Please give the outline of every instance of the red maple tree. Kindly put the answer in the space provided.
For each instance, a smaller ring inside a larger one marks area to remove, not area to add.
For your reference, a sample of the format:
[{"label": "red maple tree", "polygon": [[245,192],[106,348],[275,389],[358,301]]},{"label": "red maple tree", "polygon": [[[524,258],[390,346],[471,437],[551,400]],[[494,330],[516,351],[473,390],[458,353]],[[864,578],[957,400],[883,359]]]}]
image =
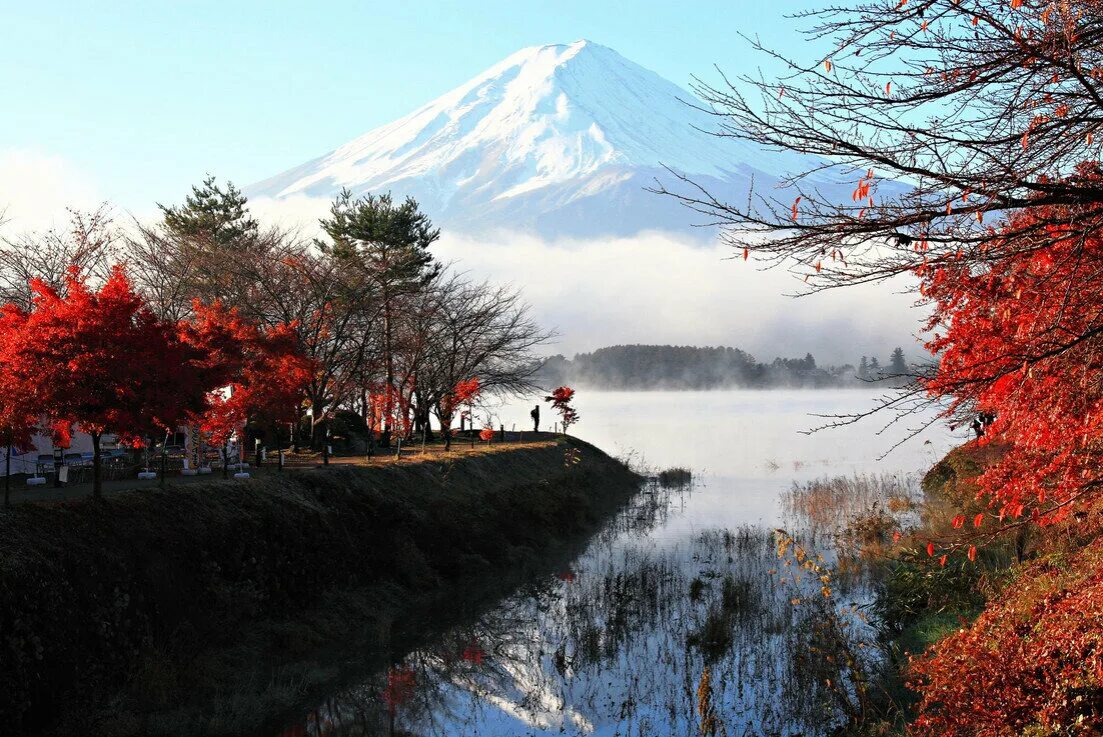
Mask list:
[{"label": "red maple tree", "polygon": [[198,419],[202,429],[217,444],[224,444],[231,434],[251,421],[268,422],[278,428],[280,424],[294,421],[304,388],[313,375],[315,363],[302,354],[293,326],[279,324],[265,330],[242,317],[238,311],[220,304],[204,305],[197,303],[193,306],[194,318],[180,325],[181,339],[196,349],[202,357],[193,368],[199,381],[208,389],[207,404]]},{"label": "red maple tree", "polygon": [[11,461],[15,449],[31,448],[39,420],[30,403],[28,388],[20,384],[20,373],[14,370],[16,365],[14,348],[26,322],[27,315],[12,304],[0,308],[0,385],[5,388],[0,394],[0,435],[5,446],[5,469],[4,506],[10,505]]},{"label": "red maple tree", "polygon": [[[1103,306],[1098,285],[1103,274],[1103,204],[1087,202],[1075,205],[1046,205],[1012,214],[1000,228],[991,230],[983,266],[956,257],[940,258],[921,269],[922,291],[933,307],[928,348],[939,356],[937,371],[924,382],[930,394],[950,399],[947,415],[957,422],[977,418],[978,444],[998,443],[1004,453],[977,478],[978,496],[991,510],[971,518],[960,513],[951,524],[973,532],[957,543],[973,561],[979,539],[1027,524],[1053,525],[1077,513],[1076,519],[1095,517],[1103,481]],[[1102,723],[1090,695],[1099,693],[1103,670],[1099,662],[1100,549],[1096,543],[1066,570],[1039,560],[971,625],[944,639],[911,666],[912,687],[921,695],[913,731],[926,735],[1002,735],[1040,727],[1048,734],[1061,725],[1076,724],[1085,734],[1097,732]],[[1085,187],[1103,181],[1098,165],[1081,165],[1076,175]],[[935,556],[935,543],[928,543],[927,555]]]},{"label": "red maple tree", "polygon": [[[932,264],[923,270],[922,292],[935,308],[928,329],[933,334],[926,346],[940,358],[937,370],[925,383],[929,393],[950,399],[948,415],[960,423],[978,415],[984,418],[981,443],[999,441],[1009,449],[1000,461],[988,468],[979,480],[980,493],[1000,520],[1052,523],[1064,518],[1070,510],[1103,487],[1103,343],[1103,304],[1098,287],[1103,270],[1103,205],[1045,206],[1012,215],[1004,229],[1017,235],[1011,243],[995,232],[989,244],[986,269],[951,257]],[[1081,176],[1103,180],[1097,168],[1081,167]],[[1031,250],[1029,234],[1033,233],[1039,247]]]},{"label": "red maple tree", "polygon": [[555,389],[550,396],[545,397],[545,401],[552,402],[552,409],[560,414],[564,434],[568,431],[568,428],[578,420],[579,416],[575,408],[570,404],[574,397],[575,393],[574,389],[566,386],[562,386]]},{"label": "red maple tree", "polygon": [[74,426],[91,436],[93,447],[93,496],[98,499],[102,492],[100,443],[104,434],[113,433],[125,437],[144,436],[156,428],[168,431],[182,423],[190,414],[203,412],[206,390],[185,368],[198,358],[195,350],[178,339],[175,324],[158,319],[143,303],[121,268],[114,268],[100,289],[93,289],[73,270],[62,293],[39,281],[32,281],[33,300],[29,312],[10,305],[5,308],[5,320],[15,327],[6,336],[6,373],[29,409],[63,434]]}]

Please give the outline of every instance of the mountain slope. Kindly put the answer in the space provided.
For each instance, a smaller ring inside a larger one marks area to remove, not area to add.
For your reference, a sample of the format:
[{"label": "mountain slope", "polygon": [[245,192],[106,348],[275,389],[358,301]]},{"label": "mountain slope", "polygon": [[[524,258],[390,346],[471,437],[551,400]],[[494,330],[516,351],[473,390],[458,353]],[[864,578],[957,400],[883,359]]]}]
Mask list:
[{"label": "mountain slope", "polygon": [[723,196],[744,197],[753,177],[757,189],[769,189],[784,175],[808,168],[808,160],[794,154],[768,151],[746,143],[720,139],[706,132],[717,127],[709,114],[692,106],[699,103],[690,93],[609,49],[588,41],[524,49],[407,116],[373,130],[327,154],[245,189],[251,197],[331,196],[345,187],[356,193],[386,190],[415,197],[438,223],[469,233],[508,227],[548,235],[629,234],[648,229],[686,229],[695,217],[674,201],[645,191],[657,178],[668,184],[677,183],[664,166],[686,174]]}]

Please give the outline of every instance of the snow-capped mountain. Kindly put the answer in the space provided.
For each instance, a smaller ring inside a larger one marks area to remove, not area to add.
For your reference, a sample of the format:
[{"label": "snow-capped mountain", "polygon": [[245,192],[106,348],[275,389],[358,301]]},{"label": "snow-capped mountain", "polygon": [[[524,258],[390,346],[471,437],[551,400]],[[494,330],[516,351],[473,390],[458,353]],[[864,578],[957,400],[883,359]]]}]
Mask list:
[{"label": "snow-capped mountain", "polygon": [[391,191],[395,196],[414,196],[436,223],[465,233],[507,228],[547,235],[624,235],[651,229],[685,229],[701,219],[671,199],[645,191],[658,179],[673,187],[677,182],[664,167],[693,176],[693,180],[724,196],[744,197],[753,177],[757,191],[772,188],[783,175],[807,169],[808,159],[710,135],[717,125],[692,94],[602,45],[583,40],[567,45],[551,45],[523,49],[469,81],[397,121],[375,129],[318,158],[246,188],[249,196],[283,198],[299,195],[330,197],[346,186],[355,193]]}]

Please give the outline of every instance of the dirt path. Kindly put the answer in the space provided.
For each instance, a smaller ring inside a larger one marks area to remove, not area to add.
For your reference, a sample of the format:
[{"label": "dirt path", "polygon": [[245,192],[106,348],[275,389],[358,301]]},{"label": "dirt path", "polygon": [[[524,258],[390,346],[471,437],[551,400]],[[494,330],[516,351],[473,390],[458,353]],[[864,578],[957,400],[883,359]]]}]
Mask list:
[{"label": "dirt path", "polygon": [[[346,466],[367,467],[436,461],[476,454],[504,452],[519,448],[545,446],[556,442],[554,433],[508,433],[505,443],[495,439],[491,444],[477,440],[473,448],[469,440],[454,440],[450,451],[446,452],[442,442],[427,443],[423,449],[420,443],[402,446],[401,457],[396,457],[396,449],[377,449],[376,455],[370,458],[363,455],[336,455],[331,457],[330,466]],[[80,499],[91,495],[91,483],[70,484],[59,488],[52,487],[52,478],[48,478],[47,486],[27,487],[23,477],[13,477],[11,484],[11,503],[50,502]],[[134,490],[157,488],[162,484],[160,479],[143,480],[135,479],[104,480],[103,485],[105,494]],[[323,468],[321,454],[288,455],[286,457],[285,472],[295,473]],[[169,487],[222,479],[221,471],[217,470],[213,474],[198,476],[183,476],[177,471],[170,471],[164,482]],[[269,455],[267,463],[260,468],[250,467],[249,472],[254,477],[279,473],[275,456]],[[250,480],[242,480],[238,482],[247,484]]]}]

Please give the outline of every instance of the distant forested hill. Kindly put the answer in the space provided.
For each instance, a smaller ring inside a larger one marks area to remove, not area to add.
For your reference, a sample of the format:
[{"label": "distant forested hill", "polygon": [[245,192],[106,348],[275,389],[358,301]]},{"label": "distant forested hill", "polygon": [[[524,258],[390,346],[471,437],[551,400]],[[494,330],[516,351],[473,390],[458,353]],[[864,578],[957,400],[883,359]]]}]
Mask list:
[{"label": "distant forested hill", "polygon": [[733,388],[807,388],[837,386],[857,386],[862,379],[884,379],[892,384],[909,371],[900,348],[895,349],[883,369],[878,359],[863,356],[859,365],[820,366],[810,353],[801,358],[775,358],[772,362],[762,363],[746,352],[736,348],[657,345],[618,345],[578,354],[571,360],[559,354],[548,359],[541,372],[541,383],[548,386],[565,384],[599,389],[670,390],[699,390]]}]

